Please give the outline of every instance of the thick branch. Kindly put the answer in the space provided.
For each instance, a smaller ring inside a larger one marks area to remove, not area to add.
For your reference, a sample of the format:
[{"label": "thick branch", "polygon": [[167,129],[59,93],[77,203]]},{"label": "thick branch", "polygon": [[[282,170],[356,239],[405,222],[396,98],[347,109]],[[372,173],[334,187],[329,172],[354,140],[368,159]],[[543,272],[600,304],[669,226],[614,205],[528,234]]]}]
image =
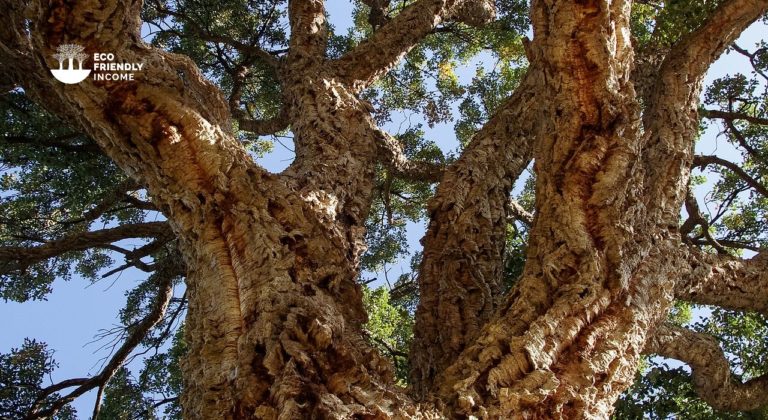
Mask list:
[{"label": "thick branch", "polygon": [[420,0],[407,7],[388,23],[377,31],[368,39],[333,64],[333,72],[339,75],[343,83],[359,91],[369,86],[378,78],[387,72],[420,41],[434,30],[443,21],[453,19],[475,26],[479,26],[495,18],[495,7],[493,2],[486,0]]},{"label": "thick branch", "polygon": [[272,118],[260,120],[251,119],[244,116],[238,117],[239,129],[252,133],[259,136],[274,134],[288,128],[290,122],[289,118],[289,114],[286,109],[282,109],[279,114]]},{"label": "thick branch", "polygon": [[635,189],[643,173],[639,169],[640,150],[639,107],[629,75],[634,55],[629,37],[630,3],[621,1],[578,2],[574,1],[533,1],[531,12],[535,35],[529,53],[532,68],[541,68],[548,76],[535,91],[538,111],[535,152],[536,194],[536,215],[527,246],[527,259],[522,276],[490,320],[452,366],[441,372],[437,392],[457,413],[482,418],[550,418],[554,412],[565,418],[610,417],[612,403],[630,383],[648,327],[655,324],[671,301],[671,284],[662,284],[657,280],[671,268],[665,264],[652,263],[671,240],[656,229],[645,231],[644,208]]},{"label": "thick branch", "polygon": [[[60,7],[42,3],[30,8],[36,11],[31,20],[23,21],[23,9],[9,0],[2,0],[4,6],[18,22],[2,32],[2,62],[12,73],[31,72],[29,68],[15,68],[28,62],[29,51],[34,52],[32,74],[19,80],[26,94],[56,115],[68,117],[97,143],[104,152],[132,177],[145,185],[161,206],[179,207],[181,203],[199,202],[199,193],[209,193],[213,186],[246,178],[240,174],[255,167],[243,147],[231,135],[231,122],[229,110],[219,90],[206,80],[190,59],[148,47],[140,41],[140,1],[107,2],[101,5],[102,10],[94,10],[94,5],[85,1],[70,2]],[[142,71],[136,73],[136,83],[103,83],[89,78],[76,85],[67,86],[56,81],[48,70],[54,47],[66,42],[81,45],[86,53],[100,51],[107,45],[120,61],[145,63]]]},{"label": "thick branch", "polygon": [[708,165],[713,164],[721,166],[726,168],[732,172],[745,182],[748,185],[764,196],[768,198],[768,188],[752,177],[737,164],[713,155],[696,155],[693,164],[696,167],[705,167]]},{"label": "thick branch", "polygon": [[534,222],[534,215],[526,210],[522,205],[515,200],[510,199],[508,205],[509,203],[509,212],[512,217],[517,220],[528,226],[532,226]]},{"label": "thick branch", "polygon": [[134,238],[169,237],[172,233],[170,227],[167,222],[149,222],[145,223],[130,224],[112,228],[89,232],[76,233],[57,240],[53,240],[37,247],[0,247],[0,263],[6,264],[13,262],[20,266],[24,267],[49,258],[69,252],[80,251],[92,248],[105,247],[114,242],[125,239]]},{"label": "thick branch", "polygon": [[715,110],[705,109],[701,109],[699,112],[702,117],[713,119],[720,119],[728,121],[741,120],[749,122],[755,124],[764,125],[768,125],[768,119],[764,118],[756,117],[745,113],[739,112],[732,112]]},{"label": "thick branch", "polygon": [[684,271],[675,286],[675,298],[701,304],[716,305],[727,309],[749,311],[757,311],[768,315],[768,254],[763,252],[748,260],[721,254],[716,255],[707,253],[694,248],[683,248],[679,257],[685,260]]},{"label": "thick branch", "polygon": [[325,17],[324,0],[291,0],[288,7],[289,17],[289,21],[291,28],[291,35],[289,43],[289,60],[293,62],[307,60],[316,62],[324,60],[327,37],[327,23]]},{"label": "thick branch", "polygon": [[645,146],[644,163],[646,170],[646,194],[649,209],[660,223],[669,225],[676,224],[679,208],[685,193],[689,171],[679,168],[689,168],[692,161],[691,145],[698,130],[698,120],[697,111],[701,86],[705,72],[716,59],[739,35],[746,28],[768,9],[768,0],[729,0],[719,6],[700,28],[690,34],[673,47],[662,65],[646,111],[643,118],[648,140]]},{"label": "thick branch", "polygon": [[542,73],[530,70],[515,93],[474,137],[458,161],[448,167],[433,199],[429,202],[430,224],[423,241],[424,252],[418,278],[420,297],[411,352],[411,377],[416,394],[427,394],[437,375],[453,362],[491,316],[499,299],[507,221],[507,208],[510,191],[514,181],[529,164],[533,152],[535,123],[539,107],[535,89]]},{"label": "thick branch", "polygon": [[646,345],[645,352],[659,355],[679,360],[689,365],[692,371],[694,385],[698,395],[715,409],[731,411],[745,411],[757,409],[768,403],[768,374],[742,382],[732,374],[728,360],[714,337],[669,324],[664,324],[657,329],[655,334]]},{"label": "thick branch", "polygon": [[[768,4],[765,0],[730,0],[720,5],[703,25],[684,39],[675,47],[666,60],[666,64],[662,70],[661,78],[669,77],[673,75],[679,80],[687,79],[690,83],[702,76],[710,66],[741,33],[747,27],[766,12]],[[673,63],[679,67],[673,68]]]},{"label": "thick branch", "polygon": [[377,138],[377,145],[384,164],[398,177],[410,180],[434,183],[439,181],[442,177],[444,169],[442,165],[433,162],[423,161],[416,161],[410,160],[406,157],[398,140],[382,130],[376,127],[372,127]]}]

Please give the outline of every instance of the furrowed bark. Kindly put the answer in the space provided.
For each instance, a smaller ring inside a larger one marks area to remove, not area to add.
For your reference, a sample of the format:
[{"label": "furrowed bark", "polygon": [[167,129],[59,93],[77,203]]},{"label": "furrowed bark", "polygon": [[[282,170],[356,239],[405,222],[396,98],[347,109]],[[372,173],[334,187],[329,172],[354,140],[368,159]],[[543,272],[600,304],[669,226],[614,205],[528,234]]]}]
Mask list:
[{"label": "furrowed bark", "polygon": [[[25,90],[51,109],[78,110],[70,114],[112,159],[146,188],[163,210],[178,238],[186,263],[189,306],[186,331],[189,354],[183,364],[185,387],[182,403],[186,417],[222,419],[252,417],[300,418],[354,415],[407,417],[416,414],[416,407],[393,386],[391,366],[364,341],[361,326],[364,319],[359,288],[355,283],[358,257],[362,249],[362,228],[377,155],[373,134],[365,131],[358,150],[346,151],[369,124],[345,126],[342,117],[363,116],[360,104],[338,86],[316,77],[323,60],[311,59],[312,50],[322,43],[322,25],[313,7],[320,3],[294,4],[292,21],[309,25],[309,33],[296,28],[295,48],[289,58],[295,70],[285,77],[303,81],[290,98],[305,116],[320,115],[328,125],[316,128],[305,118],[296,124],[298,162],[283,176],[272,175],[255,166],[240,144],[229,133],[231,125],[226,102],[217,90],[204,79],[188,59],[145,47],[138,40],[138,3],[114,2],[101,6],[114,13],[96,13],[89,2],[53,5],[34,3],[32,7],[33,61],[38,69],[47,67],[46,58],[60,42],[73,42],[85,46],[86,51],[113,51],[121,60],[146,64],[135,82],[96,82],[88,80],[72,87],[59,84],[50,77],[26,79]],[[332,116],[339,91],[349,102],[348,110]],[[13,35],[20,44],[28,39],[22,25]],[[315,64],[311,71],[301,64]],[[429,418],[428,407],[421,414]]]},{"label": "furrowed bark", "polygon": [[294,133],[295,160],[283,175],[296,183],[292,186],[308,201],[314,203],[316,210],[325,214],[328,221],[339,222],[354,230],[352,241],[357,243],[354,253],[358,255],[363,252],[362,229],[370,204],[374,183],[375,164],[378,160],[378,148],[372,119],[363,104],[342,85],[338,84],[331,75],[324,72],[322,66],[316,65],[308,68],[299,61],[288,62],[289,74],[286,78],[287,94],[292,102],[292,129]]},{"label": "furrowed bark", "polygon": [[[630,384],[648,330],[659,322],[672,301],[671,283],[664,278],[682,268],[665,250],[674,249],[678,240],[664,226],[676,221],[687,183],[693,134],[685,119],[695,120],[695,106],[691,116],[678,108],[687,109],[698,94],[697,79],[734,36],[766,9],[763,3],[733,1],[720,7],[706,24],[685,42],[694,52],[673,67],[669,58],[661,79],[678,77],[680,64],[689,66],[676,87],[684,93],[659,89],[653,99],[655,119],[646,118],[646,133],[675,128],[674,117],[686,122],[673,140],[657,133],[649,143],[639,137],[636,97],[628,81],[632,58],[628,37],[628,4],[593,2],[578,5],[533,3],[534,35],[532,66],[543,65],[548,72],[550,97],[540,99],[550,105],[548,131],[536,150],[537,192],[537,218],[530,237],[528,258],[522,281],[479,337],[443,375],[438,393],[454,412],[482,416],[518,416],[607,417],[618,394]],[[648,201],[629,193],[628,186],[647,185]],[[643,145],[655,160],[639,166]]]},{"label": "furrowed bark", "polygon": [[659,327],[649,341],[645,350],[649,353],[679,360],[689,365],[692,371],[695,390],[700,397],[715,409],[729,411],[747,411],[756,409],[768,404],[768,375],[764,375],[742,382],[732,374],[728,360],[716,339],[710,336],[670,324],[664,324]]},{"label": "furrowed bark", "polygon": [[693,156],[692,140],[698,129],[698,106],[701,87],[706,70],[738,36],[749,25],[766,12],[768,0],[730,0],[720,5],[702,26],[678,43],[667,56],[661,67],[643,119],[647,139],[644,148],[645,188],[644,193],[648,200],[648,208],[658,213],[651,215],[670,227],[677,224],[679,209],[675,204],[681,201],[685,195]]},{"label": "furrowed bark", "polygon": [[620,2],[553,3],[533,2],[534,35],[531,66],[545,71],[547,83],[539,87],[537,100],[546,104],[535,151],[537,190],[536,216],[529,243],[529,251],[523,278],[475,341],[440,378],[438,394],[453,413],[488,418],[607,418],[617,397],[631,382],[647,330],[654,325],[672,300],[671,285],[659,281],[658,267],[671,268],[657,248],[675,242],[658,233],[644,237],[631,230],[642,218],[642,205],[629,192],[641,174],[636,170],[639,157],[639,114],[634,91],[629,80],[633,57],[628,34],[629,4]]},{"label": "furrowed bark", "polygon": [[364,223],[369,206],[375,165],[380,159],[373,122],[364,106],[329,74],[323,63],[324,28],[321,2],[293,2],[290,9],[293,36],[283,78],[292,86],[286,92],[298,152],[294,164],[279,177],[257,168],[229,132],[231,122],[225,101],[188,60],[129,41],[93,37],[95,27],[109,27],[114,34],[136,33],[135,4],[116,3],[118,12],[105,22],[84,3],[63,6],[68,10],[51,10],[38,3],[38,27],[66,16],[76,16],[77,26],[52,25],[57,31],[39,30],[43,35],[32,39],[40,52],[64,40],[86,46],[86,51],[112,49],[123,61],[144,61],[147,71],[134,83],[96,83],[89,80],[71,88],[49,83],[30,83],[24,88],[42,98],[44,90],[56,93],[46,104],[81,110],[76,116],[80,124],[124,170],[139,180],[163,209],[177,235],[189,271],[187,277],[189,307],[186,332],[189,354],[184,362],[185,388],[182,402],[187,418],[223,418],[263,417],[298,418],[341,416],[406,417],[418,415],[427,418],[437,415],[428,407],[418,408],[394,386],[391,366],[364,341],[361,326],[365,318],[356,280]]},{"label": "furrowed bark", "polygon": [[[279,176],[259,169],[232,135],[229,105],[188,59],[147,47],[139,41],[139,2],[108,0],[99,6],[90,1],[21,3],[0,0],[14,25],[0,28],[2,69],[52,112],[68,117],[82,127],[116,163],[145,187],[167,216],[188,266],[187,358],[184,362],[185,389],[182,401],[186,417],[193,418],[440,417],[430,404],[419,406],[394,385],[391,366],[363,339],[364,313],[356,280],[377,163],[408,169],[388,137],[383,139],[357,92],[389,68],[442,19],[461,18],[472,24],[487,19],[487,2],[421,0],[411,7],[432,10],[401,32],[393,21],[378,30],[372,39],[332,66],[324,59],[326,35],[323,1],[290,1],[291,49],[280,68],[288,122],[295,133],[296,161]],[[535,34],[530,71],[516,97],[477,135],[458,163],[449,168],[429,209],[433,221],[425,241],[421,304],[413,353],[416,393],[443,408],[445,416],[516,417],[607,417],[617,396],[630,383],[648,331],[662,319],[672,299],[672,280],[686,265],[669,250],[680,242],[674,231],[689,168],[698,77],[725,45],[704,46],[721,35],[726,41],[766,8],[764,1],[731,0],[683,46],[694,52],[665,66],[681,65],[683,75],[664,69],[658,87],[675,80],[685,86],[671,92],[672,99],[654,97],[653,114],[672,129],[647,120],[644,139],[640,135],[637,101],[629,77],[633,59],[628,37],[629,2],[596,0],[574,4],[564,1],[534,2]],[[509,188],[528,161],[536,138],[537,208],[522,282],[495,312]],[[112,51],[123,61],[146,64],[136,82],[84,82],[75,86],[58,85],[47,72],[54,47],[67,41],[83,45],[87,52]],[[645,201],[634,188],[658,195]],[[34,20],[26,27],[22,12]]]},{"label": "furrowed bark", "polygon": [[292,32],[289,44],[289,59],[295,61],[323,61],[325,54],[325,49],[327,41],[327,30],[325,16],[324,0],[290,0],[288,14]]},{"label": "furrowed bark", "polygon": [[683,247],[679,252],[680,258],[684,260],[683,264],[684,268],[675,286],[675,298],[705,305],[714,305],[733,310],[750,311],[755,311],[768,314],[768,255],[763,252],[750,259],[746,260],[726,255],[718,255],[706,253],[694,248]]},{"label": "furrowed bark", "polygon": [[430,224],[423,241],[424,251],[418,279],[420,293],[411,356],[411,383],[416,395],[423,397],[432,389],[436,377],[452,363],[490,317],[498,303],[502,272],[507,220],[506,208],[513,183],[530,162],[539,100],[535,95],[534,86],[542,74],[529,73],[516,92],[475,136],[458,161],[447,169],[434,197],[429,204]]},{"label": "furrowed bark", "polygon": [[407,7],[388,23],[377,31],[368,39],[344,56],[332,63],[334,73],[338,74],[342,82],[350,87],[355,92],[360,92],[396,65],[413,47],[436,28],[443,21],[452,19],[474,26],[479,26],[495,18],[495,7],[493,2],[486,0],[420,0]]},{"label": "furrowed bark", "polygon": [[[190,333],[206,337],[197,349],[193,348],[184,365],[187,376],[199,380],[188,383],[182,400],[187,417],[194,418],[319,418],[356,416],[405,417],[415,414],[415,407],[393,387],[391,366],[363,340],[361,328],[364,316],[346,235],[302,197],[279,182],[262,179],[255,183],[256,192],[250,201],[236,203],[222,219],[200,231],[198,240],[188,244],[186,251],[196,263],[190,270],[190,291],[198,297],[191,299],[187,324]],[[226,317],[216,306],[225,304]]]}]

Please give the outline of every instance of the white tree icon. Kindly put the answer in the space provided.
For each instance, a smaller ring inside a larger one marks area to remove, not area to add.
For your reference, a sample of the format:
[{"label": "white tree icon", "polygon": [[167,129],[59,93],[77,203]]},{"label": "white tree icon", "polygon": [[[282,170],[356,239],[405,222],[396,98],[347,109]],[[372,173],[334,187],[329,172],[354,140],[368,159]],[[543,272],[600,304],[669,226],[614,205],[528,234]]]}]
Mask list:
[{"label": "white tree icon", "polygon": [[59,70],[63,70],[63,63],[66,59],[66,55],[60,53],[56,53],[52,55],[59,63]]},{"label": "white tree icon", "polygon": [[74,58],[77,60],[78,64],[78,69],[82,71],[82,67],[83,63],[88,56],[87,54],[80,52],[76,54],[75,54]]},{"label": "white tree icon", "polygon": [[73,61],[77,60],[79,69],[82,70],[83,61],[87,58],[87,54],[84,53],[84,47],[76,44],[62,44],[57,49],[58,52],[52,56],[59,61],[59,69],[62,69],[64,60],[68,60],[68,70],[74,70],[74,65]]}]

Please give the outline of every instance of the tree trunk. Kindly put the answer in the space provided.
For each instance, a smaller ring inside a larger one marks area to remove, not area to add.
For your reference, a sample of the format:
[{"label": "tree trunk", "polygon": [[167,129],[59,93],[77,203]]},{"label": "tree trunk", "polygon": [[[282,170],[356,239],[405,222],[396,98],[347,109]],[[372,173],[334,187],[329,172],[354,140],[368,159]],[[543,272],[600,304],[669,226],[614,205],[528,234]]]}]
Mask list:
[{"label": "tree trunk", "polygon": [[256,176],[251,179],[253,191],[241,192],[224,212],[215,210],[199,219],[204,222],[190,229],[184,242],[190,270],[188,281],[190,303],[186,331],[190,352],[184,366],[187,381],[183,403],[187,418],[293,418],[328,417],[358,414],[378,414],[371,403],[386,398],[393,400],[391,407],[383,406],[380,413],[392,414],[399,410],[390,380],[382,383],[378,378],[391,378],[391,367],[362,341],[361,325],[364,319],[354,265],[343,237],[332,221],[324,219],[277,180]]}]

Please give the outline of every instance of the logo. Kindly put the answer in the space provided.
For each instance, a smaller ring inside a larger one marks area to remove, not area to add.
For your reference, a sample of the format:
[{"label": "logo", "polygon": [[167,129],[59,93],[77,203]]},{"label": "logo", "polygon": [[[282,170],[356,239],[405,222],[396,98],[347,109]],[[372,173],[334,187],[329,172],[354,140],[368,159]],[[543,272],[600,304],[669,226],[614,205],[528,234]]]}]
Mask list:
[{"label": "logo", "polygon": [[[135,74],[142,71],[144,63],[135,63],[123,62],[116,59],[115,54],[111,53],[97,52],[90,56],[84,53],[84,48],[76,44],[62,44],[57,49],[57,53],[52,55],[59,63],[58,69],[51,69],[53,76],[58,80],[66,84],[74,84],[82,82],[91,74],[94,81],[135,81]],[[91,58],[93,69],[83,69],[85,60]]]},{"label": "logo", "polygon": [[[92,71],[89,69],[83,69],[84,62],[89,56],[83,52],[85,48],[76,44],[62,44],[57,49],[57,53],[52,56],[57,60],[60,68],[51,70],[54,77],[58,80],[66,84],[76,84],[86,79]],[[77,69],[74,64],[77,61]],[[64,68],[66,62],[66,69]]]}]

